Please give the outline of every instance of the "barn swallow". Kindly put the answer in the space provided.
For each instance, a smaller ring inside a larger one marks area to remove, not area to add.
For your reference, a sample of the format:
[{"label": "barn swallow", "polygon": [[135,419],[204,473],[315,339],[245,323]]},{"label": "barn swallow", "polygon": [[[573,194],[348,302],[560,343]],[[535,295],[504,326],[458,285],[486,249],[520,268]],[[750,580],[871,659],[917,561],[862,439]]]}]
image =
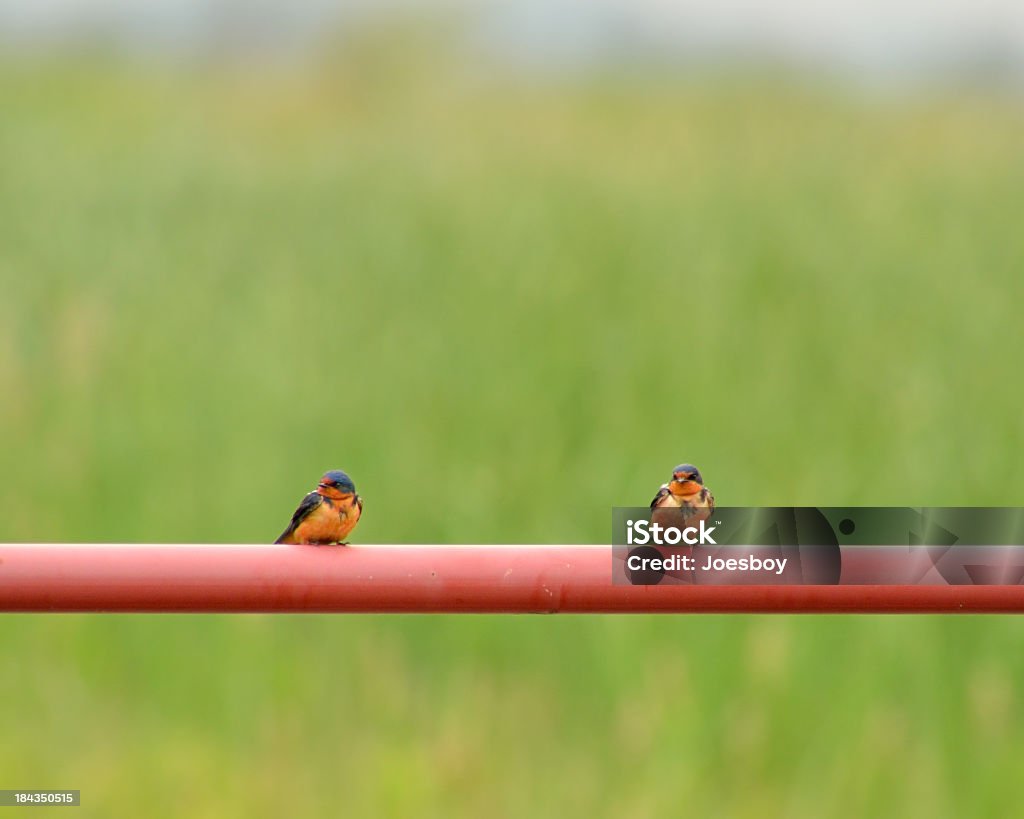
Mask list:
[{"label": "barn swallow", "polygon": [[[715,503],[713,494],[704,484],[701,474],[695,466],[688,464],[681,464],[674,469],[672,479],[661,487],[651,503],[652,521],[667,525],[678,522],[678,514],[682,515],[685,525],[690,525],[709,518],[714,511]],[[673,509],[680,510],[677,514]]]},{"label": "barn swallow", "polygon": [[305,496],[295,512],[288,527],[275,542],[279,544],[345,544],[344,539],[355,527],[361,515],[363,504],[361,497],[357,494],[353,482],[345,472],[333,469],[325,474],[315,490]]}]

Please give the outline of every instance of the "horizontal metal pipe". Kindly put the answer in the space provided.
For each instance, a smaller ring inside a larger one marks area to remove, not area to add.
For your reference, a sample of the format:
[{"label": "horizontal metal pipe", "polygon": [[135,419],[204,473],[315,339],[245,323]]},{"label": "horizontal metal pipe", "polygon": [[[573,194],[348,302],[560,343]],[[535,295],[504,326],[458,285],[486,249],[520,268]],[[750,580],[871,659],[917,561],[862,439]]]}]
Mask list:
[{"label": "horizontal metal pipe", "polygon": [[689,585],[630,586],[612,583],[612,549],[607,546],[349,546],[113,544],[0,544],[0,611],[211,612],[474,612],[481,613],[804,612],[1024,612],[1024,586],[747,585],[743,586]]}]

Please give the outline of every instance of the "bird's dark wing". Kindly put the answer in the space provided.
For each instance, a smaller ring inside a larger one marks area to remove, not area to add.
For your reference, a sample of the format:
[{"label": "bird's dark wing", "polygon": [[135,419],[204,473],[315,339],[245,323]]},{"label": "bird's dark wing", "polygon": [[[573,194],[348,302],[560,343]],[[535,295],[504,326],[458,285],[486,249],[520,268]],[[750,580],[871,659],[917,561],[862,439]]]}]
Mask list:
[{"label": "bird's dark wing", "polygon": [[659,503],[666,495],[671,494],[667,484],[662,486],[650,504],[650,508],[654,509],[658,507]]},{"label": "bird's dark wing", "polygon": [[274,543],[281,543],[289,537],[307,516],[323,502],[323,497],[316,492],[311,492],[305,496],[296,510],[288,526]]}]

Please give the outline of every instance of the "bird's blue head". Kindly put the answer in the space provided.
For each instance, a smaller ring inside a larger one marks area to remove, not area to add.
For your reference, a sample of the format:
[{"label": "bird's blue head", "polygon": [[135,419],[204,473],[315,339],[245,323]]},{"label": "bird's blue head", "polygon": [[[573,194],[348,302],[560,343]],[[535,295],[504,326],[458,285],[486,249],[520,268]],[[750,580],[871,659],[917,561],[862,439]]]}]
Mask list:
[{"label": "bird's blue head", "polygon": [[340,470],[332,470],[325,473],[318,485],[318,490],[321,494],[342,495],[346,495],[355,494],[356,490],[353,482],[349,476],[344,472]]},{"label": "bird's blue head", "polygon": [[703,485],[702,477],[698,469],[691,464],[682,464],[674,468],[673,473],[673,480],[682,483],[691,481],[699,485]]}]

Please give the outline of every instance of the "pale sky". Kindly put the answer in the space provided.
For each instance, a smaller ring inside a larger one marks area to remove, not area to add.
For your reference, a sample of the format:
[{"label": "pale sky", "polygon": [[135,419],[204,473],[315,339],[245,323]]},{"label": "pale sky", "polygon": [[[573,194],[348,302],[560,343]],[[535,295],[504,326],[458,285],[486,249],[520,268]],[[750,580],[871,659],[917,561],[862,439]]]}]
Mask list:
[{"label": "pale sky", "polygon": [[250,46],[255,50],[301,50],[310,47],[324,31],[355,24],[363,18],[457,8],[472,21],[468,29],[481,45],[511,59],[557,65],[647,52],[666,57],[779,56],[802,63],[831,65],[842,70],[872,73],[963,63],[1012,66],[1024,77],[1024,0],[770,0],[764,3],[741,0],[456,0],[447,3],[425,0],[357,0],[343,4],[324,0],[89,0],[0,0],[0,43],[32,48],[88,38],[111,40],[137,52],[195,52],[229,46]]}]

